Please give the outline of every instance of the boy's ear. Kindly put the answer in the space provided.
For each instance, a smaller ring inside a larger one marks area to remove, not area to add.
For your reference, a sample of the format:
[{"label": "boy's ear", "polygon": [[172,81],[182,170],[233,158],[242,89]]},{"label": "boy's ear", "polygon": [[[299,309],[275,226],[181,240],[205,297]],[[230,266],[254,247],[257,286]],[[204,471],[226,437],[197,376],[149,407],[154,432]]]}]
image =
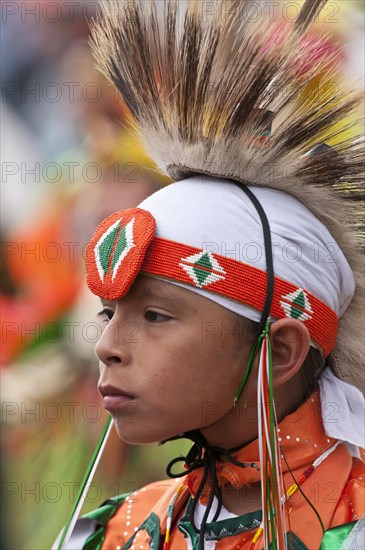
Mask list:
[{"label": "boy's ear", "polygon": [[272,324],[270,330],[270,339],[272,347],[273,367],[273,377],[274,387],[280,386],[292,378],[300,369],[307,355],[310,345],[310,335],[304,323],[298,320],[285,318],[277,321]]}]

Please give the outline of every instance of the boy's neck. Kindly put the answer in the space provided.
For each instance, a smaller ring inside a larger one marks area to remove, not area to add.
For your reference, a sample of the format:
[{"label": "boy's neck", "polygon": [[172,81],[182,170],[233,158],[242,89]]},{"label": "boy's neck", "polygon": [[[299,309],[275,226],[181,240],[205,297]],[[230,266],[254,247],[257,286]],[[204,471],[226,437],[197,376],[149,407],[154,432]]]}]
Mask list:
[{"label": "boy's neck", "polygon": [[[258,423],[257,420],[257,402],[251,401],[247,403],[242,398],[237,404],[228,411],[219,421],[204,428],[199,429],[210,445],[230,449],[249,443],[257,438]],[[303,404],[307,397],[304,389],[301,375],[299,373],[288,382],[275,389],[275,399],[276,411],[278,423],[286,416],[294,411]]]}]

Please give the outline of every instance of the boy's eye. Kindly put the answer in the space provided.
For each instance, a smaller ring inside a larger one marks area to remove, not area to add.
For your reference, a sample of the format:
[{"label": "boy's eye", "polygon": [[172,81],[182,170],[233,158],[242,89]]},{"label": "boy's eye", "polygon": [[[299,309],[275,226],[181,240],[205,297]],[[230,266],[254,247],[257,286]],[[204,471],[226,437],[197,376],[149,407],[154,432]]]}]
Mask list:
[{"label": "boy's eye", "polygon": [[170,317],[166,315],[164,315],[153,310],[147,310],[144,315],[145,319],[149,322],[152,323],[159,323],[167,321],[171,318]]},{"label": "boy's eye", "polygon": [[108,308],[104,308],[98,313],[98,317],[101,317],[103,321],[108,322],[111,320],[114,314],[114,312],[112,309]]}]

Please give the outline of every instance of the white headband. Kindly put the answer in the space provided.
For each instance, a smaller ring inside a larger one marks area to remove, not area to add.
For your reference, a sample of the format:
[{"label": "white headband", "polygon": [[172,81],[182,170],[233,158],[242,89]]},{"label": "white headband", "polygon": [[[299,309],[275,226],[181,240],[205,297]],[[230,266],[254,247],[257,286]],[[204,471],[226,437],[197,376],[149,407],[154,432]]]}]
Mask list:
[{"label": "white headband", "polygon": [[[157,225],[156,236],[179,242],[246,263],[266,271],[266,265],[262,224],[254,206],[240,188],[228,181],[206,176],[196,176],[168,186],[152,195],[142,202],[139,207],[149,211],[154,217]],[[326,227],[300,202],[290,195],[268,188],[251,188],[266,213],[270,225],[273,247],[273,258],[275,275],[307,290],[322,301],[341,317],[352,299],[355,289],[354,277],[346,259]],[[201,295],[246,318],[256,321],[260,321],[260,312],[220,295],[181,283],[172,283]]]}]

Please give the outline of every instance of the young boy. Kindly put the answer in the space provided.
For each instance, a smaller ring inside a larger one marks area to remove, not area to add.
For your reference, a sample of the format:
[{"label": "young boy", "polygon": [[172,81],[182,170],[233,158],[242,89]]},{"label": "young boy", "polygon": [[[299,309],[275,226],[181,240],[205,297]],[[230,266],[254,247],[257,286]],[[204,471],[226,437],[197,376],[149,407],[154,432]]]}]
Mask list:
[{"label": "young boy", "polygon": [[[357,386],[363,389],[362,354],[361,260],[349,223],[349,198],[359,198],[362,147],[358,140],[341,130],[339,123],[355,106],[356,100],[327,93],[309,98],[304,93],[309,80],[326,74],[332,54],[322,55],[324,44],[306,33],[325,2],[306,1],[295,23],[281,26],[252,15],[252,3],[219,0],[208,13],[204,2],[169,2],[145,2],[102,2],[103,16],[93,27],[93,49],[100,67],[117,86],[139,124],[149,151],[161,169],[178,181],[146,199],[135,209],[116,212],[98,227],[88,247],[86,263],[89,288],[102,299],[106,327],[96,349],[100,362],[100,391],[120,437],[128,443],[141,444],[187,437],[194,442],[190,452],[167,465],[171,480],[158,482],[104,504],[98,511],[80,520],[68,547],[105,550],[146,549],[316,549],[363,548],[365,500],[364,470],[358,447],[364,447],[364,398]],[[355,208],[350,218],[358,230]]]}]

